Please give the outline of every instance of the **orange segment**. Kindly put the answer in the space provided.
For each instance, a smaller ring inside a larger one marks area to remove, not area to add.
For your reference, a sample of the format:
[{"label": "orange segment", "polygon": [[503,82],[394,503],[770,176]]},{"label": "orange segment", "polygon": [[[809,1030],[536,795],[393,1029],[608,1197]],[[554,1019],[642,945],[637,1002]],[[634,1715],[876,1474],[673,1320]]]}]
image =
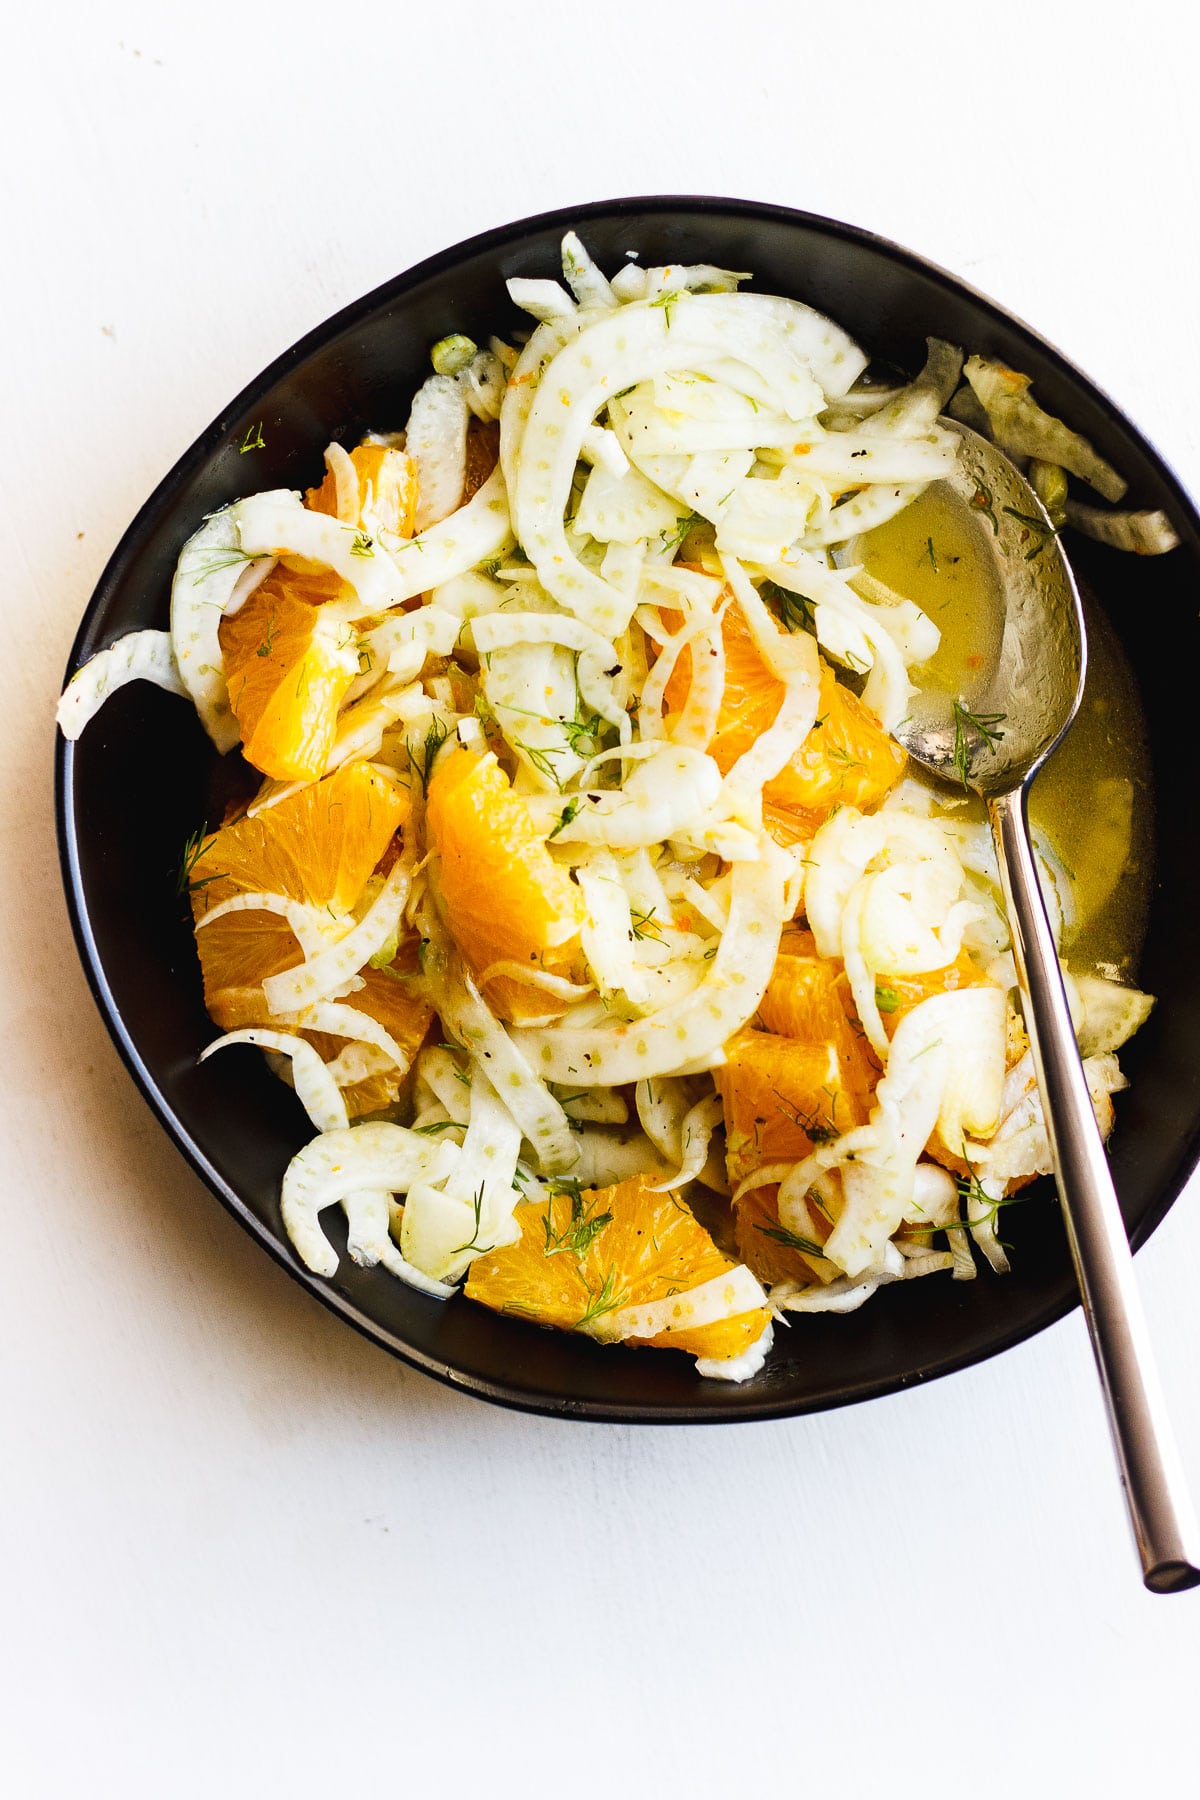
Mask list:
[{"label": "orange segment", "polygon": [[884,1028],[890,1039],[906,1014],[927,999],[938,994],[976,986],[996,986],[995,982],[979,968],[967,951],[962,950],[954,963],[943,968],[908,977],[892,976],[880,977],[876,989],[876,998]]},{"label": "orange segment", "polygon": [[209,905],[246,891],[271,892],[343,912],[353,908],[396,832],[409,817],[411,806],[408,790],[386,772],[368,763],[354,762],[251,816],[243,816],[208,837],[188,871],[193,911],[198,915]]},{"label": "orange segment", "polygon": [[[347,913],[359,903],[369,878],[390,851],[395,834],[410,814],[408,790],[371,765],[357,762],[249,817],[242,816],[208,837],[188,872],[194,918],[235,894],[266,892]],[[227,1030],[272,1023],[260,985],[267,976],[295,966],[302,960],[300,947],[285,919],[274,913],[246,911],[226,915],[196,933],[207,1008],[215,1022]],[[376,1019],[414,1056],[432,1020],[432,1011],[397,978],[415,970],[415,938],[401,947],[390,971],[366,970],[363,988],[347,997],[346,1003]],[[394,1069],[371,1076],[344,1092],[351,1117],[393,1103],[403,1077]],[[344,1041],[325,1034],[303,1033],[328,1061],[338,1054]]]},{"label": "orange segment", "polygon": [[[784,686],[772,676],[760,658],[741,609],[731,601],[722,617],[722,637],[725,659],[725,682],[716,730],[707,748],[723,774],[727,774],[739,757],[748,751],[774,721],[784,694]],[[691,684],[692,662],[690,647],[681,652],[665,689],[664,700],[667,713],[683,711]]]},{"label": "orange segment", "polygon": [[302,952],[286,920],[276,914],[246,911],[227,915],[197,933],[196,941],[202,968],[206,1008],[211,1018],[226,1031],[268,1023],[269,1017],[261,984],[269,976],[296,966],[302,959]]},{"label": "orange segment", "polygon": [[347,591],[335,575],[297,570],[281,561],[236,613],[223,617],[219,631],[231,706],[241,731],[243,754],[258,770],[277,779],[313,781],[323,773],[333,741],[339,705],[360,669],[353,628],[321,615],[321,604]]},{"label": "orange segment", "polygon": [[[808,1286],[818,1277],[827,1281],[830,1265],[814,1254],[802,1250],[781,1225],[778,1210],[778,1185],[771,1184],[748,1192],[734,1207],[735,1241],[740,1257],[766,1287],[782,1281],[794,1281]],[[810,1207],[814,1222],[814,1236],[806,1241],[815,1245],[823,1244],[833,1226],[815,1207]]]},{"label": "orange segment", "polygon": [[792,926],[784,929],[774,969],[756,1016],[764,1029],[777,1035],[814,1045],[833,1044],[839,1054],[849,1087],[865,1105],[880,1071],[862,1032],[846,976],[837,963],[818,956],[812,934]]},{"label": "orange segment", "polygon": [[[885,1032],[891,1038],[904,1017],[923,1001],[935,995],[972,987],[998,985],[982,971],[964,949],[953,963],[944,968],[908,977],[888,976],[879,978],[876,987],[876,998]],[[966,1163],[958,1152],[948,1148],[936,1127],[926,1146],[926,1154],[956,1174],[965,1177],[969,1173]]]},{"label": "orange segment", "polygon": [[[429,785],[426,816],[428,841],[439,857],[437,877],[449,931],[476,975],[485,975],[492,964],[506,960],[568,978],[578,957],[585,912],[579,889],[550,855],[521,797],[514,793],[495,756],[458,748],[441,760]],[[551,995],[507,975],[495,975],[482,982],[484,996],[501,1017],[515,1022],[564,1010]]]},{"label": "orange segment", "polygon": [[877,805],[903,775],[907,754],[883,729],[876,717],[848,688],[838,681],[829,665],[822,660],[818,719],[808,739],[780,774],[765,786],[764,799],[774,806],[790,811],[815,831],[835,806],[850,805],[866,811]]},{"label": "orange segment", "polygon": [[[415,464],[406,452],[386,445],[364,442],[349,453],[357,477],[358,505],[354,523],[378,529],[402,539],[413,536],[418,487]],[[307,490],[305,498],[308,508],[338,517],[337,482],[328,472],[318,487]]]},{"label": "orange segment", "polygon": [[796,812],[764,802],[763,811],[764,827],[775,842],[786,848],[792,848],[798,843],[811,841],[815,828],[806,814]]},{"label": "orange segment", "polygon": [[[467,1276],[466,1293],[487,1306],[565,1330],[584,1329],[624,1306],[647,1304],[686,1292],[734,1268],[681,1199],[652,1190],[649,1176],[638,1176],[604,1189],[566,1192],[518,1207],[515,1216],[521,1230],[520,1241],[476,1259]],[[738,1355],[756,1341],[769,1322],[768,1310],[760,1308],[706,1325],[663,1332],[650,1339],[626,1341],[685,1350],[695,1356],[726,1358]]]},{"label": "orange segment", "polygon": [[[410,1068],[427,1035],[434,1016],[432,1008],[413,993],[405,982],[416,970],[419,938],[414,932],[401,943],[396,959],[386,969],[367,968],[363,973],[364,987],[346,998],[344,1003],[372,1018],[385,1028],[404,1052]],[[392,1067],[374,1072],[342,1090],[350,1118],[383,1110],[396,1102],[404,1078]],[[304,1032],[326,1061],[332,1060],[344,1046],[344,1041],[323,1033]]]},{"label": "orange segment", "polygon": [[[837,804],[869,809],[880,801],[902,775],[907,760],[902,749],[887,735],[871,711],[837,680],[832,668],[822,659],[817,724],[791,762],[763,788],[769,827],[786,842],[811,835]],[[773,723],[785,691],[762,661],[737,602],[728,605],[721,620],[725,660],[725,683],[716,731],[707,748],[724,775]],[[685,704],[691,680],[691,652],[683,650],[664,691],[667,712],[679,712]]]},{"label": "orange segment", "polygon": [[727,1045],[727,1061],[712,1075],[723,1102],[727,1135],[727,1163],[730,1180],[735,1186],[754,1169],[771,1162],[794,1162],[808,1155],[815,1142],[835,1136],[865,1121],[869,1107],[852,1083],[850,1068],[833,1042],[807,1043],[765,1032],[746,1031]]},{"label": "orange segment", "polygon": [[727,1063],[713,1074],[723,1100],[727,1130],[727,1163],[734,1184],[763,1163],[795,1161],[807,1155],[816,1141],[844,1132],[868,1118],[879,1069],[859,1029],[846,977],[836,962],[818,956],[811,933],[791,924],[783,932],[774,969],[755,1018],[760,1028],[741,1034],[727,1049]]},{"label": "orange segment", "polygon": [[828,1039],[840,1029],[845,1017],[839,989],[840,972],[837,963],[818,956],[811,932],[789,924],[782,933],[776,963],[757,1013],[763,1028],[778,1035],[813,1041]]}]

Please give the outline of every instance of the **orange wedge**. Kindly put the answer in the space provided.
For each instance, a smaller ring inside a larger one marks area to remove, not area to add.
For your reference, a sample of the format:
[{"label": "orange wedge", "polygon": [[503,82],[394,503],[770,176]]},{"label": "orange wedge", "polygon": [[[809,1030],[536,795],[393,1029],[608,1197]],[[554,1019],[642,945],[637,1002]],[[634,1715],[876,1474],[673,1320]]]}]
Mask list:
[{"label": "orange wedge", "polygon": [[[715,732],[707,748],[723,774],[727,774],[734,764],[774,722],[784,693],[783,686],[769,673],[758,652],[738,603],[730,602],[722,617],[722,638],[725,660],[725,683]],[[691,685],[692,659],[689,647],[680,653],[665,690],[664,700],[667,713],[682,711]]]},{"label": "orange wedge", "polygon": [[485,999],[502,1018],[516,1022],[563,1011],[563,1001],[507,973],[488,975],[496,962],[510,962],[569,978],[578,957],[585,911],[579,889],[550,855],[523,799],[515,793],[493,754],[457,748],[441,760],[429,785],[426,815],[428,844],[437,853],[437,879],[449,931],[480,982]]},{"label": "orange wedge", "polygon": [[779,1035],[814,1041],[827,1038],[838,1030],[845,1018],[840,985],[843,980],[838,964],[817,954],[813,935],[807,930],[793,924],[784,927],[773,972],[757,1014],[763,1028]]},{"label": "orange wedge", "polygon": [[[565,1192],[517,1207],[515,1217],[522,1233],[519,1242],[485,1254],[472,1264],[466,1281],[466,1294],[492,1308],[564,1330],[585,1330],[619,1309],[679,1296],[737,1266],[716,1247],[686,1205],[674,1195],[654,1192],[646,1175],[604,1189]],[[694,1356],[726,1359],[740,1354],[759,1338],[770,1320],[766,1307],[704,1325],[667,1330],[647,1340],[625,1340],[687,1351]]]},{"label": "orange wedge", "polygon": [[345,913],[356,904],[367,881],[411,811],[409,791],[386,772],[367,762],[346,765],[320,782],[303,788],[252,816],[244,816],[209,836],[189,867],[189,889],[196,916],[211,905],[245,891],[267,891]]},{"label": "orange wedge", "polygon": [[786,848],[793,848],[797,843],[810,843],[815,830],[806,814],[779,807],[764,801],[763,812],[763,821],[765,829],[775,842]]},{"label": "orange wedge", "polygon": [[845,1060],[833,1042],[807,1043],[765,1032],[746,1030],[728,1044],[726,1063],[714,1071],[713,1078],[723,1102],[727,1136],[726,1149],[729,1178],[735,1186],[750,1172],[766,1163],[798,1161],[808,1155],[815,1143],[843,1133],[866,1119],[869,1108]]},{"label": "orange wedge", "polygon": [[[207,837],[186,869],[194,918],[239,893],[269,893],[339,912],[351,912],[410,812],[408,790],[371,765],[357,762],[251,816],[241,817]],[[260,985],[266,977],[297,965],[303,955],[287,921],[277,913],[249,910],[227,914],[197,932],[206,1006],[213,1020],[225,1030],[272,1023]],[[389,970],[366,970],[363,988],[348,996],[345,1003],[377,1019],[413,1056],[431,1023],[432,1009],[414,997],[402,978],[415,968],[414,943],[403,944]],[[352,1117],[393,1103],[403,1075],[389,1069],[344,1091]],[[343,1041],[324,1034],[304,1033],[328,1061],[343,1047]]]},{"label": "orange wedge", "polygon": [[264,774],[278,779],[312,781],[323,773],[333,742],[339,705],[361,668],[353,628],[322,616],[321,604],[349,592],[334,574],[291,565],[283,558],[237,612],[222,619],[219,631],[231,706],[241,731],[243,756]]},{"label": "orange wedge", "polygon": [[[963,950],[954,963],[944,968],[909,977],[888,976],[878,978],[876,986],[876,998],[885,1032],[891,1038],[904,1017],[925,1000],[935,995],[972,987],[997,985]],[[947,1146],[936,1128],[926,1147],[926,1154],[959,1176],[966,1177],[970,1172],[958,1150]]]},{"label": "orange wedge", "polygon": [[[349,453],[357,478],[357,511],[354,519],[345,521],[377,529],[401,539],[410,538],[413,534],[418,489],[415,464],[404,451],[382,444],[363,442]],[[307,491],[305,498],[308,508],[338,517],[338,484],[328,472],[320,485]]]},{"label": "orange wedge", "polygon": [[740,1034],[727,1049],[727,1063],[713,1074],[722,1097],[727,1129],[727,1164],[734,1185],[753,1169],[769,1162],[800,1160],[819,1141],[850,1129],[868,1118],[879,1070],[858,1025],[847,981],[838,964],[817,955],[812,934],[793,925],[784,928],[775,966],[755,1018],[758,1028]]},{"label": "orange wedge", "polygon": [[[346,1003],[380,1023],[402,1049],[410,1067],[427,1036],[433,1016],[432,1008],[415,996],[409,983],[418,972],[419,936],[413,931],[401,941],[395,958],[385,969],[367,968],[362,973],[363,987],[347,997]],[[377,1070],[341,1091],[351,1118],[384,1110],[396,1102],[404,1078],[394,1067]],[[344,1041],[323,1033],[307,1032],[303,1033],[327,1062],[333,1059],[344,1046]]]},{"label": "orange wedge", "polygon": [[[906,764],[905,754],[858,698],[839,682],[823,658],[817,723],[806,742],[780,774],[766,784],[763,795],[768,825],[787,841],[811,835],[836,805],[853,805],[865,810],[877,804],[899,779]],[[722,636],[725,658],[725,684],[716,730],[708,749],[724,775],[773,723],[785,690],[764,665],[739,606],[731,602],[723,613]],[[681,654],[664,691],[667,712],[683,710],[691,680],[691,653],[687,648]]]},{"label": "orange wedge", "polygon": [[805,1241],[815,1246],[812,1251],[800,1249],[800,1241],[781,1226],[778,1210],[778,1186],[773,1184],[749,1191],[734,1206],[735,1241],[739,1256],[766,1287],[785,1280],[810,1285],[816,1278],[829,1279],[829,1266],[814,1253],[828,1236],[833,1226],[818,1209],[810,1206],[814,1224],[814,1237]]},{"label": "orange wedge", "polygon": [[757,1014],[757,1020],[767,1032],[813,1045],[832,1043],[838,1052],[849,1088],[865,1104],[880,1071],[861,1029],[847,978],[838,964],[817,954],[812,934],[791,925],[784,930],[772,975]]},{"label": "orange wedge", "polygon": [[835,807],[849,805],[868,811],[878,804],[903,775],[907,759],[904,750],[885,732],[875,715],[846,687],[837,680],[830,666],[822,660],[817,721],[808,739],[781,773],[765,787],[764,801],[795,814],[813,833]]},{"label": "orange wedge", "polygon": [[876,1000],[887,1036],[891,1037],[906,1014],[927,999],[938,994],[978,986],[996,986],[995,982],[981,970],[965,950],[960,952],[955,962],[943,968],[908,977],[888,976],[879,978],[876,988]]}]

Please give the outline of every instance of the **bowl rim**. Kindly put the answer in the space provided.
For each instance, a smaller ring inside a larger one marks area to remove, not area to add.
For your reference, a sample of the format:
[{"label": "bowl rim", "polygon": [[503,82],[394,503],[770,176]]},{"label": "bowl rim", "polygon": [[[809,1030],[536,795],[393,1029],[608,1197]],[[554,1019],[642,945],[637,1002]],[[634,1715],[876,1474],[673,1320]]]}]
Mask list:
[{"label": "bowl rim", "polygon": [[[224,1179],[180,1122],[126,1026],[96,945],[84,891],[73,801],[75,745],[55,731],[54,799],[60,868],[73,936],[89,987],[114,1045],[139,1091],[191,1168],[259,1245],[330,1312],[403,1362],[452,1388],[509,1409],[542,1416],[606,1423],[673,1425],[753,1423],[823,1412],[904,1391],[989,1360],[1046,1330],[1081,1304],[1076,1291],[1051,1301],[990,1339],[986,1349],[951,1350],[921,1370],[852,1382],[819,1398],[764,1396],[738,1400],[736,1412],[722,1406],[720,1393],[707,1393],[690,1407],[584,1399],[464,1372],[410,1344],[302,1264]],[[585,230],[590,220],[653,215],[714,215],[791,224],[866,249],[963,295],[1010,333],[1015,332],[1070,382],[1084,387],[1113,425],[1133,439],[1172,498],[1180,531],[1200,548],[1200,512],[1171,466],[1117,403],[1053,343],[972,284],[901,244],[860,226],[776,203],[720,196],[630,196],[559,207],[477,233],[429,256],[347,304],[305,333],[241,389],[166,472],[121,535],[92,592],[72,642],[63,684],[101,643],[96,624],[121,584],[145,530],[165,501],[221,448],[234,424],[296,366],[337,336],[469,258],[502,250],[538,232]],[[1200,1158],[1199,1117],[1169,1179],[1129,1233],[1134,1251],[1147,1241],[1175,1202]]]}]

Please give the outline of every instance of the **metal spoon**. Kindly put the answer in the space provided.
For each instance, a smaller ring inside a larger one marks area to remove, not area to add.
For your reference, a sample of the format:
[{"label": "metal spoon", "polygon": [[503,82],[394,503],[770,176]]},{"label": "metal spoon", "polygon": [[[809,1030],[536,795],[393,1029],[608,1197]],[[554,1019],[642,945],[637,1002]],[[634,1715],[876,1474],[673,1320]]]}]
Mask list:
[{"label": "metal spoon", "polygon": [[995,447],[971,430],[957,427],[963,440],[956,471],[947,483],[962,501],[987,517],[1004,600],[1003,632],[995,671],[968,704],[948,695],[920,694],[898,735],[914,758],[935,773],[971,787],[988,804],[1027,1028],[1043,1102],[1059,1193],[1145,1584],[1160,1594],[1200,1584],[1200,1538],[1168,1421],[1133,1276],[1131,1252],[1084,1075],[1030,840],[1026,801],[1031,782],[1072,723],[1083,693],[1087,657],[1084,618],[1073,576],[1040,502],[1026,481]]}]

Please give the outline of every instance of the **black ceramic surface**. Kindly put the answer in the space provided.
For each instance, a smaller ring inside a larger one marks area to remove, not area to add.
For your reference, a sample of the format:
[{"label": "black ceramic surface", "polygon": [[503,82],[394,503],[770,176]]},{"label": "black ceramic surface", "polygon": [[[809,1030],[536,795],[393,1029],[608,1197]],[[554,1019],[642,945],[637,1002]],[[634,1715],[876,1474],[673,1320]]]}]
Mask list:
[{"label": "black ceramic surface", "polygon": [[[930,333],[1004,360],[1033,376],[1041,402],[1083,432],[1130,481],[1130,504],[1165,507],[1185,541],[1168,557],[1134,559],[1070,537],[1068,551],[1120,634],[1142,691],[1160,796],[1156,875],[1142,981],[1162,998],[1149,1023],[1121,1056],[1133,1086],[1120,1100],[1111,1160],[1134,1243],[1148,1236],[1180,1189],[1200,1151],[1200,950],[1194,899],[1200,868],[1189,797],[1196,793],[1194,722],[1177,701],[1177,671],[1200,657],[1200,518],[1170,471],[1113,404],[1041,338],[958,281],[885,240],[814,216],[737,201],[658,198],[585,206],[512,225],[442,253],[349,307],[286,353],[238,397],[169,474],[127,531],[94,594],[73,650],[70,669],[129,630],[167,625],[170,577],[180,547],[206,513],[251,490],[315,483],[326,443],[401,425],[434,341],[452,329],[480,338],[519,322],[503,288],[506,277],[554,275],[562,231],[574,225],[606,271],[637,250],[643,263],[706,261],[754,272],[756,288],[795,296],[834,317],[875,356],[914,370]],[[940,1277],[888,1288],[852,1316],[799,1318],[781,1332],[766,1371],[742,1387],[701,1381],[682,1354],[609,1349],[493,1314],[460,1298],[443,1305],[344,1257],[332,1283],[313,1278],[296,1259],[280,1227],[280,1174],[311,1131],[296,1099],[249,1049],[197,1064],[197,1052],[212,1037],[185,908],[175,892],[181,845],[213,808],[220,767],[188,704],[138,683],[114,696],[75,746],[58,743],[57,802],[64,879],[82,960],[111,1033],[143,1093],[192,1165],[249,1231],[324,1303],[382,1345],[431,1374],[497,1402],[560,1415],[657,1423],[752,1420],[822,1409],[895,1390],[985,1358],[1045,1327],[1077,1302],[1061,1221],[1052,1197],[1008,1214],[1014,1274],[961,1284]],[[238,453],[261,420],[265,449]],[[340,1248],[338,1215],[323,1219]]]}]

